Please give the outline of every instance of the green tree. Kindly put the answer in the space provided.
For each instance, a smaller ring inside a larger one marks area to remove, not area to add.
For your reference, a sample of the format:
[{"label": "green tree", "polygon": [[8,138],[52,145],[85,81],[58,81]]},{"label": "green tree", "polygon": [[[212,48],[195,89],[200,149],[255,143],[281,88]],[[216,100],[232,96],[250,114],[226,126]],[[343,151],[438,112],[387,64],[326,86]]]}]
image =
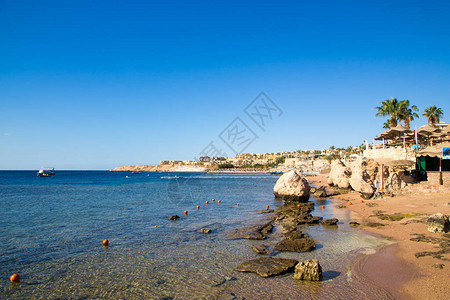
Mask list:
[{"label": "green tree", "polygon": [[385,121],[387,122],[384,122],[383,127],[385,129],[390,129],[390,126],[389,121]]},{"label": "green tree", "polygon": [[280,156],[282,157],[276,157],[275,161],[275,165],[278,165],[285,162],[286,157],[284,156]]},{"label": "green tree", "polygon": [[401,100],[399,104],[399,109],[398,118],[404,122],[404,125],[406,129],[410,129],[410,122],[415,118],[419,118],[419,114],[415,113],[419,111],[417,107],[418,106],[412,105],[410,107],[410,101],[408,100]]},{"label": "green tree", "polygon": [[375,108],[379,111],[376,114],[376,116],[388,116],[390,117],[389,122],[390,128],[397,126],[399,117],[400,110],[400,106],[399,101],[395,98],[390,98],[392,99],[383,100],[385,101],[381,102],[381,106]]},{"label": "green tree", "polygon": [[424,111],[423,117],[424,116],[428,119],[428,123],[434,124],[433,125],[440,122],[440,120],[443,116],[443,114],[444,114],[442,109],[435,106],[428,106]]}]

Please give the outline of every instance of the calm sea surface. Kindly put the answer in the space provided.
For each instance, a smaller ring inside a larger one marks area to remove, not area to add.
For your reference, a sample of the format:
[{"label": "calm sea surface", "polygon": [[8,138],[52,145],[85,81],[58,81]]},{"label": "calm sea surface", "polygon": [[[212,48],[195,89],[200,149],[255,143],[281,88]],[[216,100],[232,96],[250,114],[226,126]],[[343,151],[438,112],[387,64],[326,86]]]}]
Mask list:
[{"label": "calm sea surface", "polygon": [[[348,210],[337,208],[328,200],[315,201],[317,209],[312,213],[325,218],[336,217],[341,221],[337,228],[331,229],[317,225],[303,228],[318,242],[317,250],[309,253],[273,253],[275,257],[302,259],[318,258],[324,271],[325,282],[300,282],[294,280],[292,274],[265,279],[254,274],[236,272],[232,269],[244,261],[259,256],[250,249],[251,244],[264,244],[270,247],[282,239],[281,228],[275,228],[274,234],[265,241],[238,240],[230,239],[229,234],[235,229],[261,222],[268,216],[256,213],[267,205],[273,208],[283,204],[275,200],[271,191],[278,177],[261,174],[252,174],[148,173],[137,174],[102,171],[59,171],[52,178],[38,178],[35,171],[0,171],[0,298],[63,298],[166,299],[202,298],[207,299],[274,299],[317,298],[329,299],[348,298],[384,298],[386,294],[352,277],[348,270],[356,254],[386,243],[349,226],[347,222],[355,220]],[[19,273],[22,279],[20,284],[10,284],[9,277],[14,273]],[[212,229],[212,234],[199,234],[198,229],[206,227]],[[182,217],[176,221],[171,221],[167,218],[175,213]],[[108,249],[101,246],[104,239],[111,241]]]}]

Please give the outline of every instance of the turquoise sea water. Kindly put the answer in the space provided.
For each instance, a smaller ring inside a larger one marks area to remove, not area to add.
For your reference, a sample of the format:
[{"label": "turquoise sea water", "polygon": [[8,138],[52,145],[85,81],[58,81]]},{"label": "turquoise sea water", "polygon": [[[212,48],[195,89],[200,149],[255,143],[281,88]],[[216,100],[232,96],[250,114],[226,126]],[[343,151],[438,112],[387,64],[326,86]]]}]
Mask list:
[{"label": "turquoise sea water", "polygon": [[[302,228],[318,241],[317,250],[307,253],[273,253],[274,256],[299,259],[318,258],[324,270],[325,282],[298,282],[293,279],[292,274],[264,279],[254,274],[237,272],[232,269],[245,260],[259,257],[249,247],[253,244],[265,244],[270,247],[283,238],[278,227],[271,237],[264,241],[237,240],[228,238],[232,230],[260,222],[268,217],[257,213],[268,205],[272,208],[283,204],[273,198],[272,189],[278,177],[262,174],[234,174],[152,173],[132,174],[127,172],[89,171],[60,171],[52,178],[38,178],[35,171],[0,171],[0,298],[69,298],[160,299],[168,296],[177,299],[201,298],[210,299],[231,299],[238,297],[249,299],[346,298],[388,297],[384,293],[363,285],[346,271],[357,253],[377,247],[385,242],[349,226],[348,222],[355,219],[348,210],[338,209],[328,200],[318,201],[313,215],[339,218],[340,222],[337,228],[326,228],[319,225]],[[9,277],[15,273],[21,274],[21,284],[10,284]],[[206,227],[212,229],[212,234],[199,234],[198,229]],[[176,213],[182,218],[174,222],[167,218]],[[110,240],[110,246],[105,249],[102,245],[103,238]],[[182,214],[186,209],[189,215]],[[319,209],[324,204],[326,209]]]}]

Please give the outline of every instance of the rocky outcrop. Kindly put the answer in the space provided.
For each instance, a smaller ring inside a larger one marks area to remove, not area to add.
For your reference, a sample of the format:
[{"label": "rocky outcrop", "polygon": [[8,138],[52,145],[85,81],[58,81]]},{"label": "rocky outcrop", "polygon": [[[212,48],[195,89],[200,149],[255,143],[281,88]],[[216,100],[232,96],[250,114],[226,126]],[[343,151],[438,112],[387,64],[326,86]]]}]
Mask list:
[{"label": "rocky outcrop", "polygon": [[356,191],[361,193],[363,197],[363,198],[368,199],[372,197],[376,190],[372,181],[369,174],[367,172],[362,166],[358,166],[352,169],[352,173],[350,178],[349,182],[352,188]]},{"label": "rocky outcrop", "polygon": [[270,252],[268,248],[266,246],[262,245],[253,245],[252,244],[251,249],[258,254],[262,255],[269,254],[270,254]]},{"label": "rocky outcrop", "polygon": [[367,159],[360,157],[356,161],[345,164],[341,160],[336,160],[332,162],[328,181],[328,185],[337,187],[339,192],[348,188],[360,192],[363,198],[367,199],[373,196],[376,191],[375,180],[381,181],[381,175],[383,178],[384,191],[388,192],[393,192],[398,191],[406,187],[408,180],[411,181],[411,178],[404,175],[404,166],[387,166],[385,165],[383,169],[383,174],[381,174],[381,165],[373,159]]},{"label": "rocky outcrop", "polygon": [[297,260],[289,259],[283,259],[268,257],[262,257],[257,259],[246,261],[234,269],[242,272],[253,272],[263,277],[269,277],[284,274],[288,272],[292,272],[294,270],[295,266],[298,262]]},{"label": "rocky outcrop", "polygon": [[294,278],[298,280],[300,280],[321,281],[323,278],[322,269],[320,265],[318,260],[314,259],[311,259],[306,261],[298,263],[295,268],[295,271]]},{"label": "rocky outcrop", "polygon": [[339,220],[336,218],[332,218],[330,219],[325,219],[321,221],[322,226],[323,225],[327,225],[329,226],[333,225],[336,225]]},{"label": "rocky outcrop", "polygon": [[267,234],[271,232],[273,228],[273,220],[271,220],[259,226],[250,226],[239,229],[234,230],[234,231],[230,236],[230,238],[237,239],[263,240],[267,238]]},{"label": "rocky outcrop", "polygon": [[275,250],[279,251],[298,252],[306,252],[314,250],[316,248],[315,246],[316,242],[314,239],[307,237],[303,238],[297,239],[285,239],[281,241],[275,245]]},{"label": "rocky outcrop", "polygon": [[178,215],[173,215],[168,218],[171,220],[176,220],[180,218]]},{"label": "rocky outcrop", "polygon": [[328,184],[332,186],[336,186],[336,187],[345,189],[350,187],[349,179],[351,175],[351,169],[346,166],[345,165],[341,160],[335,160],[331,163],[331,167],[328,179]]},{"label": "rocky outcrop", "polygon": [[212,232],[212,230],[207,228],[203,228],[199,229],[200,234],[201,233],[208,234]]},{"label": "rocky outcrop", "polygon": [[275,220],[280,223],[284,231],[285,235],[290,232],[296,231],[298,225],[307,224],[315,224],[319,223],[322,217],[316,216],[312,216],[311,212],[314,208],[314,202],[301,203],[299,208],[297,204],[289,203],[285,204],[277,209],[276,214]]},{"label": "rocky outcrop", "polygon": [[448,232],[450,228],[449,217],[448,215],[444,215],[440,213],[435,213],[428,218],[427,223],[427,230],[430,232],[444,232],[444,233]]},{"label": "rocky outcrop", "polygon": [[310,189],[310,193],[312,193],[315,199],[316,198],[322,198],[327,197],[327,192],[325,187],[323,186],[319,186],[317,187],[313,187]]},{"label": "rocky outcrop", "polygon": [[277,181],[274,187],[273,192],[276,198],[285,201],[294,201],[305,202],[309,200],[310,194],[310,187],[307,180],[301,176],[295,171],[291,170],[280,177]]}]

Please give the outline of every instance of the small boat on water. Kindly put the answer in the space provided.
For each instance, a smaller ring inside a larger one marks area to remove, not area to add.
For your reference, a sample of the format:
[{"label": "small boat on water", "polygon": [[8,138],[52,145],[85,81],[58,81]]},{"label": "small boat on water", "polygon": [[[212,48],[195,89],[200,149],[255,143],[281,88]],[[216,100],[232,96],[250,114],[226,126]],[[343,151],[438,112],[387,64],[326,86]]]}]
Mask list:
[{"label": "small boat on water", "polygon": [[55,175],[55,173],[54,168],[45,168],[43,169],[42,169],[37,172],[37,176],[40,177],[49,177]]},{"label": "small boat on water", "polygon": [[132,174],[142,174],[142,172],[140,171],[132,171]]}]

